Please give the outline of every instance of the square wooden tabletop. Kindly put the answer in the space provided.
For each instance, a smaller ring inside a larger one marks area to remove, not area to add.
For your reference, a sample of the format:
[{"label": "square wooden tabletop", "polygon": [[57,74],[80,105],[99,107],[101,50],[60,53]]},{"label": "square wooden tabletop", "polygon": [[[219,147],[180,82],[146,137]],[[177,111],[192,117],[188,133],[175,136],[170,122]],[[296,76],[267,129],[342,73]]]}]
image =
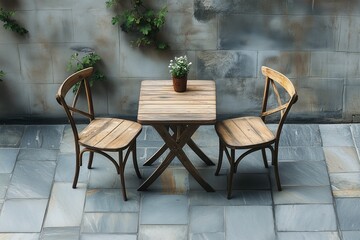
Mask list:
[{"label": "square wooden tabletop", "polygon": [[142,124],[152,125],[153,124],[206,124],[214,124],[216,120],[216,90],[215,81],[211,80],[188,80],[187,85],[187,90],[184,92],[175,92],[172,84],[172,80],[144,80],[141,84],[138,113],[138,122]]}]

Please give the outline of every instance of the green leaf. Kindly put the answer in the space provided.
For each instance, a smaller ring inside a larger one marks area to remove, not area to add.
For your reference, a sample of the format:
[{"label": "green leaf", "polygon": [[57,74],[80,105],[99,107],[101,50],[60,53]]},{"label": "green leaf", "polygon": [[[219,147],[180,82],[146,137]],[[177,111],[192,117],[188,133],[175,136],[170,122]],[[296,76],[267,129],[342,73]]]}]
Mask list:
[{"label": "green leaf", "polygon": [[116,5],[116,0],[108,0],[107,2],[106,0],[106,5],[108,8],[112,7]]},{"label": "green leaf", "polygon": [[157,48],[161,50],[164,50],[168,48],[168,45],[166,43],[160,42],[157,44]]},{"label": "green leaf", "polygon": [[138,21],[138,19],[137,19],[132,15],[128,15],[126,19],[126,21],[130,24],[131,24],[136,21]]},{"label": "green leaf", "polygon": [[147,24],[145,25],[141,27],[140,27],[139,31],[144,35],[148,35],[151,30],[151,25],[149,24]]},{"label": "green leaf", "polygon": [[4,22],[3,27],[6,29],[8,29],[21,35],[24,35],[29,32],[23,27],[18,24],[17,21],[11,18],[15,13],[14,11],[10,11],[4,10],[1,8],[0,9],[0,21]]},{"label": "green leaf", "polygon": [[114,25],[118,24],[120,22],[121,16],[119,15],[115,16],[111,19],[113,20],[110,22]]},{"label": "green leaf", "polygon": [[[165,49],[169,46],[165,43],[157,42],[157,35],[160,30],[160,28],[164,26],[167,12],[167,7],[165,6],[160,9],[160,11],[155,11],[147,6],[143,6],[143,0],[130,0],[131,7],[122,11],[121,17],[113,17],[112,22],[114,24],[119,24],[122,31],[128,33],[133,34],[137,37],[130,42],[134,46],[140,47],[142,46],[151,45],[159,49]],[[107,0],[107,2],[114,1],[116,0]],[[108,4],[109,7],[112,4]]]},{"label": "green leaf", "polygon": [[15,13],[15,11],[11,11],[5,10],[2,8],[0,8],[0,20],[3,21],[12,17]]},{"label": "green leaf", "polygon": [[[96,68],[96,65],[101,61],[101,57],[97,54],[94,52],[90,52],[92,53],[85,54],[80,60],[79,58],[79,54],[77,53],[72,54],[68,63],[67,64],[67,71],[73,71],[73,72],[81,70],[88,67],[92,67]],[[90,85],[91,85],[96,81],[102,80],[105,79],[105,75],[104,75],[97,70],[95,70],[90,80]],[[75,85],[73,89],[74,94],[75,93],[80,85]]]},{"label": "green leaf", "polygon": [[149,11],[145,12],[144,16],[146,19],[150,19],[151,20],[154,16],[155,15],[153,10],[147,10]]}]

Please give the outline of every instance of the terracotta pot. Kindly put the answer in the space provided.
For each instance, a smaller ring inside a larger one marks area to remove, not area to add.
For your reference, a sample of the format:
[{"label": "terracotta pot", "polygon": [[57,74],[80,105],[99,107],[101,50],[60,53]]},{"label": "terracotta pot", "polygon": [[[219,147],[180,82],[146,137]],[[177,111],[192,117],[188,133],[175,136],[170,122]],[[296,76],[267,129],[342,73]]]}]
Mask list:
[{"label": "terracotta pot", "polygon": [[186,91],[187,83],[187,76],[179,78],[173,76],[173,78],[172,76],[174,90],[177,92],[184,92]]}]

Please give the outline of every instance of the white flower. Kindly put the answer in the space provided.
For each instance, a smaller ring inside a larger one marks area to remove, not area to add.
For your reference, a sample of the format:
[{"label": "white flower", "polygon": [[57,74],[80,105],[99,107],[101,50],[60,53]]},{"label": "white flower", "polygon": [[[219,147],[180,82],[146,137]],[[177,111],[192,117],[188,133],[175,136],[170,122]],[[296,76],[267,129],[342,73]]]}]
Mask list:
[{"label": "white flower", "polygon": [[184,56],[174,57],[174,60],[170,60],[169,69],[170,69],[169,71],[172,75],[173,76],[178,77],[182,77],[187,76],[188,73],[192,64],[192,62],[188,62],[187,57],[185,54]]}]

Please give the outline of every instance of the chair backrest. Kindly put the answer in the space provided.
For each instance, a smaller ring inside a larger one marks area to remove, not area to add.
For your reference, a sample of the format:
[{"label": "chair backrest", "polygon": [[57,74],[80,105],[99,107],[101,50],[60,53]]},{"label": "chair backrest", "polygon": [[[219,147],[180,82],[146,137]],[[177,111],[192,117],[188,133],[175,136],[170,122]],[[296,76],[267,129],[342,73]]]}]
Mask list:
[{"label": "chair backrest", "polygon": [[[79,114],[86,117],[91,121],[95,118],[94,113],[93,104],[89,80],[93,72],[93,68],[91,67],[79,71],[71,75],[67,78],[65,80],[60,86],[56,95],[56,99],[60,105],[64,108],[65,111],[72,128],[74,134],[75,140],[78,140],[78,133],[74,116],[75,113]],[[86,105],[85,110],[81,109],[76,106],[78,101],[79,93],[85,92],[86,101]],[[78,86],[77,90],[72,98],[72,102],[71,105],[68,104],[66,98],[69,92],[76,85]]]},{"label": "chair backrest", "polygon": [[[278,126],[276,134],[276,138],[279,139],[280,133],[287,116],[293,104],[297,101],[298,97],[296,90],[293,84],[287,77],[280,73],[266,66],[261,66],[262,73],[265,77],[265,86],[262,106],[261,117],[264,121],[266,117],[276,113],[280,113],[280,117]],[[276,97],[277,106],[270,109],[268,109],[268,103],[269,97],[272,93]],[[282,96],[286,94],[288,96]],[[272,91],[270,89],[271,86]],[[284,102],[281,101],[284,100]]]}]

